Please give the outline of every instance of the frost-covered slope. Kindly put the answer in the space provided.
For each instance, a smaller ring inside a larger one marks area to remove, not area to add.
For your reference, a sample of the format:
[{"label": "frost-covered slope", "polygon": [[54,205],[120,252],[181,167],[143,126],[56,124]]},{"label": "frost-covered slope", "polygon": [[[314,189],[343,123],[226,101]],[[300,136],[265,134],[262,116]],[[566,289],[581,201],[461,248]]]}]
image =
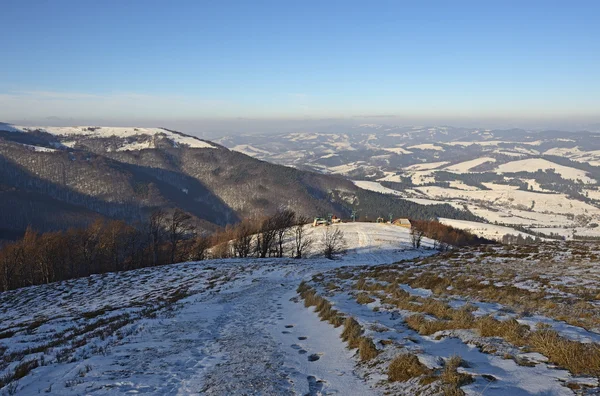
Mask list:
[{"label": "frost-covered slope", "polygon": [[174,147],[181,145],[192,148],[216,148],[212,144],[191,136],[161,128],[123,127],[108,127],[86,126],[62,127],[40,126],[10,126],[13,132],[23,132],[27,133],[38,132],[44,132],[59,137],[60,141],[67,146],[75,145],[80,138],[100,138],[104,139],[113,138],[120,138],[125,140],[117,151],[138,150],[157,147],[155,139],[159,137],[167,139],[173,143]]},{"label": "frost-covered slope", "polygon": [[[17,382],[16,389],[21,395],[36,395],[44,392],[59,395],[133,393],[170,394],[308,394],[319,388],[323,393],[336,391],[345,395],[378,394],[377,390],[354,373],[356,361],[339,338],[340,329],[333,329],[301,304],[293,301],[299,282],[320,272],[344,266],[383,264],[430,254],[432,250],[412,250],[407,229],[389,225],[355,223],[336,225],[344,231],[350,250],[342,259],[334,261],[317,258],[303,260],[283,259],[221,260],[173,265],[105,275],[22,289],[0,294],[0,347],[6,363],[0,367],[3,374],[12,374],[19,364],[31,364],[32,370]],[[310,228],[314,237],[318,238],[324,227]]]},{"label": "frost-covered slope", "polygon": [[593,179],[587,176],[587,172],[577,169],[557,164],[544,159],[536,158],[534,159],[528,159],[513,161],[499,165],[495,170],[502,173],[527,172],[535,172],[539,170],[546,170],[551,169],[562,176],[564,179],[575,180],[575,181],[579,180],[588,184],[597,182]]},{"label": "frost-covered slope", "polygon": [[[483,130],[475,128],[431,127],[405,127],[376,124],[363,124],[346,129],[347,133],[317,132],[268,136],[240,136],[221,139],[224,145],[247,144],[258,150],[262,159],[349,177],[360,188],[423,203],[435,204],[446,203],[459,208],[465,208],[485,220],[512,228],[517,226],[547,235],[558,234],[574,237],[600,237],[600,170],[600,134],[592,132],[530,131],[520,129],[506,130]],[[331,143],[339,139],[347,141],[352,150],[346,150]]]}]

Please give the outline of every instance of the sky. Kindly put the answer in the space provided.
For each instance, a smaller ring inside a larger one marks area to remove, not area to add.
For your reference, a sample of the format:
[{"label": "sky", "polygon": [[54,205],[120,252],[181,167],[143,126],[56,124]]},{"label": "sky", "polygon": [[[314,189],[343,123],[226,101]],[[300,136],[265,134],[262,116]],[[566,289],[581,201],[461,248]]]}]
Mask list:
[{"label": "sky", "polygon": [[0,78],[0,121],[25,123],[175,125],[184,129],[205,128],[235,128],[248,123],[282,125],[294,120],[301,122],[380,119],[395,123],[496,124],[600,123],[600,2],[596,1],[300,1],[162,1],[0,0],[2,19]]}]

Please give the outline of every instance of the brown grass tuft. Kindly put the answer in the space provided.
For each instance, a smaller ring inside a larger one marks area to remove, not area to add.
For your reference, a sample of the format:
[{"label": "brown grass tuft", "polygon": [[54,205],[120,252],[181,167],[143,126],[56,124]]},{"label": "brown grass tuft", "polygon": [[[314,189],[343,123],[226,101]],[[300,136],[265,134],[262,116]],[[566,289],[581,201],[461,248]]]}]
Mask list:
[{"label": "brown grass tuft", "polygon": [[356,298],[357,303],[362,305],[364,304],[368,304],[374,302],[375,300],[366,293],[362,292],[358,294]]},{"label": "brown grass tuft", "polygon": [[351,349],[358,348],[362,337],[363,330],[359,323],[352,317],[347,317],[344,323],[344,330],[341,335],[341,338],[348,343],[348,347]]},{"label": "brown grass tuft", "polygon": [[416,377],[423,375],[427,375],[431,372],[427,367],[420,362],[416,355],[412,354],[402,354],[394,359],[390,364],[388,370],[388,380],[392,382],[399,381],[404,382]]},{"label": "brown grass tuft", "polygon": [[446,395],[463,394],[459,388],[473,382],[474,380],[471,375],[458,372],[458,367],[463,367],[467,365],[459,355],[453,355],[445,363],[444,368],[440,376],[441,381],[444,385],[444,391]]},{"label": "brown grass tuft", "polygon": [[359,355],[361,361],[366,361],[376,358],[379,353],[372,339],[367,337],[362,337],[359,344]]}]

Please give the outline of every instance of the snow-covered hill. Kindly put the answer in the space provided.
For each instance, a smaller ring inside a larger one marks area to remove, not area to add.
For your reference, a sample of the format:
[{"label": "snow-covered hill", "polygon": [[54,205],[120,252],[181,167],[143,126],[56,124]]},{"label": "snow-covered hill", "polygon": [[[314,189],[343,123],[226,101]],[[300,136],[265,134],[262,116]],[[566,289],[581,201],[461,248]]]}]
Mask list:
[{"label": "snow-covered hill", "polygon": [[219,141],[225,145],[239,147],[252,146],[256,156],[262,159],[300,168],[347,176],[358,186],[368,190],[405,198],[420,203],[447,203],[459,208],[466,208],[486,221],[509,227],[525,227],[536,233],[575,236],[600,236],[600,211],[600,134],[593,132],[577,132],[510,130],[490,130],[444,127],[405,127],[376,124],[363,124],[349,129],[344,133],[321,133],[317,132],[268,136],[240,136],[224,138]]},{"label": "snow-covered hill", "polygon": [[[0,293],[0,367],[2,392],[23,395],[195,394],[218,395],[264,394],[273,395],[350,395],[410,394],[439,395],[449,383],[442,373],[455,354],[463,360],[453,368],[468,379],[453,386],[469,395],[504,395],[507,389],[517,395],[570,395],[575,385],[596,392],[599,385],[592,366],[576,371],[556,364],[557,356],[521,345],[524,332],[549,331],[584,348],[600,341],[600,334],[577,323],[593,324],[598,318],[576,308],[565,314],[564,308],[573,306],[573,297],[588,292],[581,282],[597,287],[598,272],[593,260],[599,251],[577,245],[553,244],[519,250],[488,246],[434,256],[432,249],[411,249],[409,230],[388,224],[353,223],[330,226],[343,229],[350,251],[339,260],[311,259],[231,259],[179,264],[101,275]],[[335,317],[354,318],[361,341],[358,349],[340,338],[349,325],[334,327]],[[416,357],[411,366],[399,369],[403,379],[392,379],[391,362],[408,354]],[[480,323],[498,323],[501,319],[521,332],[494,335],[493,328],[480,329]],[[433,329],[416,327],[425,313]],[[299,288],[321,298],[320,303],[308,300],[310,294],[298,294]],[[315,239],[326,229],[318,226],[309,230]],[[365,355],[366,345],[371,341],[372,355]],[[489,293],[468,296],[472,289]],[[546,292],[553,297],[551,306],[544,297]]]},{"label": "snow-covered hill", "polygon": [[6,130],[17,133],[41,134],[46,133],[57,137],[58,141],[63,145],[68,147],[72,147],[78,144],[80,140],[87,139],[104,139],[121,140],[121,144],[115,149],[118,151],[133,151],[158,147],[157,141],[162,139],[171,143],[173,147],[183,146],[193,148],[216,148],[212,144],[192,136],[162,128],[120,127],[79,126],[69,127],[31,126],[20,126],[5,124],[1,124],[0,130]]},{"label": "snow-covered hill", "polygon": [[[429,249],[412,250],[408,230],[397,226],[366,223],[332,225],[343,230],[350,251],[339,260],[311,259],[219,260],[173,265],[105,275],[21,289],[0,294],[0,347],[5,363],[0,366],[3,375],[12,375],[17,367],[29,367],[13,386],[20,395],[54,394],[58,395],[134,393],[169,394],[315,394],[316,385],[324,392],[335,391],[345,395],[374,394],[379,393],[355,374],[355,360],[339,338],[339,330],[331,327],[302,305],[291,300],[300,281],[327,270],[348,266],[386,264],[434,253]],[[310,228],[310,233],[317,240],[325,227]]]}]

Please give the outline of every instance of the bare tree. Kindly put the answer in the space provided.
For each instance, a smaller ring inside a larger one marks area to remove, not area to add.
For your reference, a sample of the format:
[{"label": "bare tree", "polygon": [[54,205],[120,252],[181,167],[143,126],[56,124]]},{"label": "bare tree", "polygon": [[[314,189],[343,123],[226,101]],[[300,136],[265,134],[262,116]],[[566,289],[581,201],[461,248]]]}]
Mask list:
[{"label": "bare tree", "polygon": [[157,209],[153,211],[150,217],[148,225],[148,233],[152,255],[153,265],[157,265],[159,261],[159,252],[160,246],[164,239],[165,232],[164,231],[164,222],[166,217],[166,213],[161,209]]},{"label": "bare tree", "polygon": [[198,236],[193,242],[190,249],[190,255],[189,259],[193,261],[201,261],[205,259],[209,249],[210,245],[210,239],[205,236]]},{"label": "bare tree", "polygon": [[195,228],[191,222],[191,216],[180,209],[175,209],[172,214],[167,220],[167,229],[170,246],[170,264],[175,262],[178,245],[181,240],[186,236],[193,232]]},{"label": "bare tree", "polygon": [[415,227],[411,227],[411,233],[410,231],[411,239],[411,240],[413,248],[420,248],[422,239],[424,235],[424,231],[421,230]]},{"label": "bare tree", "polygon": [[283,257],[283,246],[286,236],[289,232],[291,228],[295,223],[295,219],[296,215],[294,211],[287,209],[282,210],[278,210],[273,217],[273,225],[276,231],[275,234],[275,241],[277,245],[277,255],[279,258]]},{"label": "bare tree", "polygon": [[250,220],[245,220],[238,224],[235,228],[233,232],[233,249],[235,253],[238,257],[245,258],[251,254],[252,250],[252,242],[254,238],[255,228]]},{"label": "bare tree", "polygon": [[265,258],[272,250],[273,245],[277,234],[277,230],[275,226],[273,217],[269,217],[263,220],[259,231],[259,235],[257,235],[257,246],[258,256],[261,258]]},{"label": "bare tree", "polygon": [[292,229],[294,237],[294,258],[302,258],[310,248],[313,242],[313,240],[310,236],[306,235],[305,225],[309,223],[309,218],[300,214],[296,219],[296,223]]},{"label": "bare tree", "polygon": [[338,255],[344,252],[346,248],[346,242],[343,233],[340,228],[332,226],[326,226],[322,237],[323,249],[323,253],[325,257],[332,260]]}]

